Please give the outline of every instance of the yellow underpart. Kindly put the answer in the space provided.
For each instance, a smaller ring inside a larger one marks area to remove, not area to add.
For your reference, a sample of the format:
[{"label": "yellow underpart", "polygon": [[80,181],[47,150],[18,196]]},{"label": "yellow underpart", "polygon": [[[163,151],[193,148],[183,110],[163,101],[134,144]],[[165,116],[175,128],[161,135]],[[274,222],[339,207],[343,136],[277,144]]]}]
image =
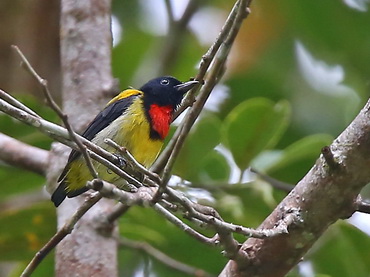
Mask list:
[{"label": "yellow underpart", "polygon": [[[112,148],[104,143],[104,138],[110,138],[118,144],[127,148],[137,161],[146,167],[150,167],[157,157],[163,145],[163,141],[159,140],[154,140],[149,137],[150,131],[150,127],[143,110],[142,101],[140,98],[136,98],[130,107],[126,110],[124,114],[116,119],[108,126],[96,135],[92,142],[112,153],[117,152]],[[66,181],[68,185],[68,190],[76,190],[85,186],[86,182],[92,178],[81,156],[79,158],[71,163],[70,171],[68,172]],[[114,183],[119,186],[125,182],[117,175],[99,163],[93,160],[93,164],[101,179]]]},{"label": "yellow underpart", "polygon": [[125,90],[120,93],[111,100],[108,102],[107,106],[121,99],[123,99],[129,97],[133,95],[136,95],[143,94],[143,92],[139,90],[133,89],[128,89],[126,90]]}]

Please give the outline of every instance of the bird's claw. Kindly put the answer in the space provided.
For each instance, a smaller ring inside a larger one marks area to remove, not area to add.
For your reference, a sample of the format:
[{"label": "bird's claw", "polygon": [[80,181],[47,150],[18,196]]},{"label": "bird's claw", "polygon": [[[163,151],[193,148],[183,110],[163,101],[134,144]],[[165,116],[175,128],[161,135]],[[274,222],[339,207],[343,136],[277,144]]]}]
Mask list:
[{"label": "bird's claw", "polygon": [[116,165],[122,169],[126,167],[127,163],[123,157],[117,154],[114,154],[117,159],[116,163],[118,164]]}]

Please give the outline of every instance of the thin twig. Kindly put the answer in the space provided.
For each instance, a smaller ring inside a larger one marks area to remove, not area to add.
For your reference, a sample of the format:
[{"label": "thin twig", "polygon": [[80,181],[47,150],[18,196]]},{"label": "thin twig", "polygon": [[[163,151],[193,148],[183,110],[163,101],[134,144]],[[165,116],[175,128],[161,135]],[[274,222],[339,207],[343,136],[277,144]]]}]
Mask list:
[{"label": "thin twig", "polygon": [[287,192],[290,192],[294,187],[293,185],[277,180],[265,174],[260,172],[253,168],[250,168],[250,170],[253,174],[254,173],[263,180],[268,183],[273,187],[280,190]]},{"label": "thin twig", "polygon": [[[187,216],[188,219],[195,218],[200,220],[208,224],[207,228],[212,228],[220,232],[232,232],[241,234],[248,237],[263,238],[272,237],[283,234],[287,232],[285,228],[277,228],[265,230],[257,230],[230,223],[224,222],[213,208],[206,207],[199,204],[194,203],[182,194],[167,187],[167,192],[169,193],[171,198],[185,207],[188,213]],[[129,206],[136,205],[148,206],[152,204],[152,198],[154,194],[153,188],[143,187],[139,188],[137,192],[126,192],[119,189],[115,186],[109,183],[99,180],[94,180],[87,183],[87,187],[100,192],[105,197],[117,200]],[[154,209],[162,213],[165,217],[178,226],[178,221],[184,224],[167,210],[163,211],[164,207],[157,203],[153,205]],[[191,227],[181,225],[181,227],[187,229]]]},{"label": "thin twig", "polygon": [[[215,59],[208,72],[205,84],[201,89],[201,90],[194,105],[189,110],[185,118],[179,128],[181,128],[178,137],[173,139],[176,141],[164,167],[162,177],[162,183],[157,193],[156,199],[161,199],[160,195],[164,192],[165,187],[170,178],[173,166],[183,144],[191,128],[198,117],[204,106],[212,90],[223,74],[226,61],[232,45],[239,30],[242,22],[246,15],[246,1],[238,1],[235,5],[237,8],[236,14],[233,23],[230,27],[230,31],[227,35],[225,41],[221,43],[216,56],[213,58]],[[156,168],[155,172],[158,172],[158,168]]]},{"label": "thin twig", "polygon": [[[232,9],[221,30],[216,40],[208,50],[206,54],[203,55],[197,75],[194,80],[202,81],[211,63],[214,59],[217,52],[224,41],[228,35],[235,21],[238,10],[238,1]],[[177,118],[179,114],[180,114],[188,107],[192,106],[195,101],[194,97],[197,90],[196,88],[189,91],[186,96],[179,109],[175,113],[174,118]]]},{"label": "thin twig", "polygon": [[[218,54],[219,58],[212,64],[213,69],[212,70],[213,74],[209,73],[205,83],[200,92],[194,105],[194,95],[198,88],[195,88],[189,91],[180,108],[174,117],[175,117],[190,105],[193,105],[187,113],[185,118],[168,145],[152,167],[153,172],[161,172],[168,163],[167,173],[172,167],[174,158],[177,156],[180,148],[191,127],[200,113],[211,91],[221,76],[218,74],[223,74],[220,70],[224,65],[229,51],[236,35],[240,27],[242,21],[246,16],[246,10],[244,5],[240,5],[245,1],[238,1],[234,6],[227,19],[216,41],[202,58],[199,70],[195,80],[202,81],[213,60],[214,60],[222,45],[226,45],[223,52]],[[187,125],[186,129],[182,130],[186,124]],[[171,154],[174,157],[170,159]],[[179,142],[180,135],[182,137]],[[175,147],[177,150],[174,152]]]},{"label": "thin twig", "polygon": [[55,235],[38,251],[22,273],[20,277],[26,277],[30,276],[36,268],[49,252],[55,248],[57,244],[69,234],[71,233],[75,225],[80,218],[94,205],[103,197],[98,193],[92,196],[82,204],[79,208],[73,215]]},{"label": "thin twig", "polygon": [[[238,5],[236,3],[233,8],[229,15],[216,40],[208,50],[206,54],[202,58],[198,72],[195,80],[202,81],[218,50],[220,46],[227,36],[231,28],[236,17]],[[181,128],[179,127],[170,141],[167,146],[156,161],[152,168],[153,172],[161,172],[165,165],[175,145],[181,130]],[[190,90],[187,94],[181,105],[175,113],[173,118],[176,119],[183,111],[194,103],[195,99],[195,94],[198,90],[198,87],[197,87]]]},{"label": "thin twig", "polygon": [[114,199],[123,203],[128,206],[139,205],[145,206],[149,206],[152,196],[152,189],[147,187],[139,187],[135,192],[130,192],[124,191],[118,188],[114,185],[99,179],[94,179],[94,180],[87,182],[86,186],[91,189],[98,191],[106,198]]},{"label": "thin twig", "polygon": [[173,25],[175,20],[174,19],[173,11],[172,6],[171,0],[166,0],[164,1],[165,5],[168,18],[168,26],[172,26]]},{"label": "thin twig", "polygon": [[161,251],[155,248],[151,245],[145,242],[136,241],[132,240],[122,237],[117,238],[118,243],[120,247],[124,247],[138,250],[142,251],[169,267],[181,272],[185,273],[189,275],[200,277],[209,277],[214,276],[208,273],[201,269],[193,267],[184,263],[178,261],[172,258]]},{"label": "thin twig", "polygon": [[41,118],[39,115],[28,107],[23,104],[17,100],[9,94],[4,91],[0,89],[0,98],[4,100],[14,106],[36,117]]},{"label": "thin twig", "polygon": [[163,216],[169,221],[186,233],[201,242],[211,246],[217,246],[219,242],[217,241],[213,238],[209,238],[201,234],[183,222],[163,207],[160,204],[156,203],[153,207],[155,211],[156,211]]},{"label": "thin twig", "polygon": [[119,151],[120,155],[121,153],[124,159],[125,157],[127,161],[131,164],[133,168],[149,177],[154,181],[158,183],[162,182],[160,178],[157,174],[150,171],[139,163],[128,150],[126,147],[122,147],[112,140],[108,138],[104,140],[104,142],[115,149]]},{"label": "thin twig", "polygon": [[62,112],[60,108],[53,99],[49,90],[47,80],[42,78],[36,71],[32,66],[20,49],[16,45],[12,45],[12,48],[17,52],[25,66],[26,70],[35,78],[42,88],[43,93],[49,105],[56,113],[62,120],[70,136],[71,140],[75,142],[78,147],[81,154],[82,154],[88,168],[93,178],[98,178],[98,175],[87,152],[85,147],[77,136],[73,129],[68,120],[68,116]]},{"label": "thin twig", "polygon": [[114,163],[113,163],[105,157],[103,157],[99,154],[97,154],[88,149],[87,151],[92,158],[105,166],[113,171],[114,173],[123,178],[130,184],[134,185],[136,187],[140,187],[144,185],[139,181],[123,170]]},{"label": "thin twig", "polygon": [[276,228],[272,229],[264,230],[257,230],[230,223],[225,222],[216,214],[212,214],[212,212],[205,212],[207,213],[200,212],[198,207],[186,197],[181,193],[174,190],[168,187],[166,191],[170,197],[187,209],[188,213],[187,217],[190,219],[192,217],[196,218],[206,223],[211,227],[218,231],[238,233],[248,237],[260,238],[264,238],[277,236],[287,232],[285,230]]},{"label": "thin twig", "polygon": [[[87,183],[87,187],[95,190],[100,192],[100,194],[107,198],[114,199],[123,203],[128,206],[139,205],[143,206],[147,206],[151,205],[152,198],[154,193],[152,188],[144,187],[139,188],[137,192],[132,193],[123,191],[119,189],[115,186],[109,183],[99,180],[94,180]],[[198,240],[211,245],[215,245],[215,241],[202,235],[180,220],[175,216],[159,204],[157,203],[153,205],[154,210],[155,210],[176,226],[184,231]]]}]

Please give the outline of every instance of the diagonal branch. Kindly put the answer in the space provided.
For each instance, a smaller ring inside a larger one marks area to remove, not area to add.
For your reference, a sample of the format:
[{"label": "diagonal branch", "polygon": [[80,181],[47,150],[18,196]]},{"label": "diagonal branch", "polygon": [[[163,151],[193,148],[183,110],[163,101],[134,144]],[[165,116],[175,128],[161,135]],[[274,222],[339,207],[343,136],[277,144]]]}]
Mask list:
[{"label": "diagonal branch", "polygon": [[[229,19],[232,23],[227,22],[225,25],[230,26],[229,32],[221,33],[225,36],[224,40],[220,40],[218,51],[213,49],[217,47],[211,47],[210,52],[213,53],[215,51],[215,55],[214,60],[208,71],[204,86],[202,87],[195,103],[188,111],[183,121],[179,127],[179,131],[175,133],[174,137],[172,138],[173,142],[168,148],[166,152],[160,157],[160,161],[154,165],[153,170],[157,172],[163,168],[162,184],[155,199],[160,199],[160,194],[164,192],[164,188],[171,176],[171,172],[176,159],[191,128],[200,114],[211,92],[224,73],[225,64],[236,36],[244,19],[246,18],[249,12],[247,9],[247,1],[240,0],[236,3],[232,12],[229,17]],[[200,71],[195,79],[200,81],[203,77],[203,69]],[[206,62],[204,68],[208,67]],[[166,163],[163,162],[166,157]],[[218,40],[216,45],[218,45]]]},{"label": "diagonal branch", "polygon": [[[202,81],[205,75],[216,55],[222,43],[224,42],[234,25],[238,11],[239,5],[238,1],[234,6],[221,30],[219,35],[216,40],[211,47],[210,47],[205,55],[203,55],[197,75],[195,80]],[[162,172],[162,171],[171,155],[172,152],[176,144],[181,131],[181,127],[178,127],[173,137],[169,142],[167,146],[163,151],[152,167],[153,172]],[[195,101],[195,94],[199,88],[197,86],[188,92],[179,109],[175,112],[174,119],[175,119],[187,108],[193,105]]]}]

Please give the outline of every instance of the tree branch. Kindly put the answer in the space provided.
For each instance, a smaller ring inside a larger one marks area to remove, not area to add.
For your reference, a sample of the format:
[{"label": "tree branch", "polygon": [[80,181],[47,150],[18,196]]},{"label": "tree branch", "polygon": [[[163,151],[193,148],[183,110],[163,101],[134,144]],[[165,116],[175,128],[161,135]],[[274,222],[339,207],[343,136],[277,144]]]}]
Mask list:
[{"label": "tree branch", "polygon": [[253,174],[254,173],[263,180],[268,183],[273,187],[280,190],[287,192],[290,192],[294,187],[293,185],[277,180],[261,172],[260,172],[253,168],[250,168],[250,170]]},{"label": "tree branch", "polygon": [[36,173],[45,176],[48,162],[49,152],[45,150],[26,144],[10,137],[6,135],[0,133],[0,159],[10,165],[22,168]]},{"label": "tree branch", "polygon": [[[326,155],[321,155],[314,166],[260,226],[259,229],[268,229],[276,226],[280,219],[285,217],[291,208],[300,212],[300,223],[289,227],[289,234],[277,238],[273,237],[267,240],[259,240],[252,238],[244,243],[240,251],[244,252],[244,258],[236,261],[230,261],[220,276],[285,276],[321,235],[330,225],[339,219],[347,218],[356,211],[355,200],[361,189],[370,182],[370,99],[356,118],[330,146],[332,159]],[[333,171],[328,160],[333,160],[337,164],[335,172]],[[365,209],[365,205],[359,203],[357,209]]]},{"label": "tree branch", "polygon": [[[229,33],[233,27],[235,21],[239,6],[237,2],[234,6],[221,30],[219,35],[213,45],[210,47],[205,55],[203,55],[197,75],[195,79],[202,82],[205,75],[216,55],[221,45],[225,40]],[[162,152],[152,167],[153,172],[161,172],[167,163],[176,144],[181,131],[180,126],[179,126],[167,146]],[[195,94],[199,88],[197,86],[188,92],[180,107],[176,112],[174,116],[174,119],[186,109],[190,106],[192,106],[195,100]]]},{"label": "tree branch", "polygon": [[[185,217],[190,220],[194,221],[206,228],[216,230],[220,241],[224,247],[229,257],[233,257],[238,254],[239,244],[233,238],[231,234],[234,232],[250,237],[261,238],[270,238],[282,235],[288,233],[288,226],[296,223],[300,221],[300,214],[296,211],[292,209],[286,214],[285,218],[282,218],[276,226],[270,229],[256,230],[225,222],[222,219],[214,209],[209,207],[194,203],[180,193],[168,188],[167,189],[170,198],[181,204],[186,211]],[[116,200],[124,203],[123,210],[126,211],[127,206],[131,206],[135,205],[146,206],[152,205],[156,211],[182,230],[203,243],[213,245],[218,245],[218,239],[212,238],[208,238],[198,232],[180,220],[166,209],[164,208],[162,203],[155,203],[154,205],[152,200],[155,195],[155,188],[141,187],[135,192],[131,193],[119,189],[115,186],[109,183],[99,180],[94,180],[87,183],[87,187],[100,192],[102,196]]]},{"label": "tree branch", "polygon": [[[244,19],[248,16],[247,9],[247,1],[240,0],[235,5],[225,25],[228,28],[223,28],[219,37],[215,43],[208,52],[215,58],[213,63],[210,67],[211,60],[206,60],[201,67],[195,80],[202,80],[209,66],[208,74],[205,81],[205,85],[202,87],[200,92],[194,105],[190,108],[181,124],[167,147],[153,167],[153,171],[158,172],[162,171],[163,166],[162,182],[154,201],[156,201],[161,198],[161,194],[164,192],[166,184],[167,184],[171,176],[171,172],[175,161],[190,130],[203,108],[212,90],[223,74],[223,69],[236,36]],[[191,96],[192,91],[188,92]]]}]

